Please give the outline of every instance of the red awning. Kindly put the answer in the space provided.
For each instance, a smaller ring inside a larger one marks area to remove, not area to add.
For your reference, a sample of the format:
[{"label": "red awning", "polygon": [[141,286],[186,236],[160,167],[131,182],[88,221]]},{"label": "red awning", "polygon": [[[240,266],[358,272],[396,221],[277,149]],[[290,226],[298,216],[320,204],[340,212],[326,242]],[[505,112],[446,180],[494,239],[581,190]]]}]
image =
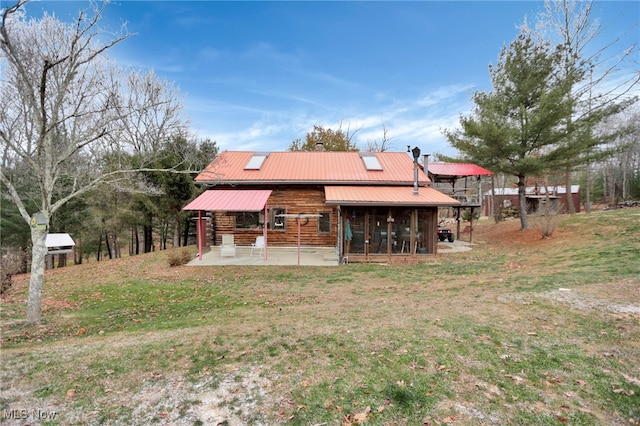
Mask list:
[{"label": "red awning", "polygon": [[222,211],[259,211],[263,210],[272,191],[270,190],[207,190],[187,205],[182,210]]},{"label": "red awning", "polygon": [[433,162],[428,163],[428,172],[436,176],[462,177],[469,176],[492,175],[492,172],[475,164],[469,163],[455,163]]},{"label": "red awning", "polygon": [[330,205],[357,205],[361,206],[374,205],[415,206],[459,206],[460,202],[430,187],[419,187],[418,194],[414,194],[413,187],[405,186],[401,187],[393,186],[378,187],[370,186],[325,186],[325,193],[326,203]]}]

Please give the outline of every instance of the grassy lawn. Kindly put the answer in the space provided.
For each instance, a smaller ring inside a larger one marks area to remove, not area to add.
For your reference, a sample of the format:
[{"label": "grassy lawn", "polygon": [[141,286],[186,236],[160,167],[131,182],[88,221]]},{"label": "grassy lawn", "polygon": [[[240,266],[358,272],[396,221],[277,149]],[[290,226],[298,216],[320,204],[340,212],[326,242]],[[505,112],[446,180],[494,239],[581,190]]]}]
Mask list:
[{"label": "grassy lawn", "polygon": [[519,222],[481,222],[474,236],[475,244],[470,252],[440,255],[425,265],[352,264],[334,267],[168,267],[167,251],[47,271],[43,296],[45,320],[40,326],[26,326],[21,320],[25,317],[28,277],[16,277],[14,288],[1,304],[0,422],[11,424],[83,425],[87,424],[290,425],[468,425],[505,424],[640,425],[640,209],[628,209],[561,218],[553,239],[541,239],[538,230],[518,231]]}]

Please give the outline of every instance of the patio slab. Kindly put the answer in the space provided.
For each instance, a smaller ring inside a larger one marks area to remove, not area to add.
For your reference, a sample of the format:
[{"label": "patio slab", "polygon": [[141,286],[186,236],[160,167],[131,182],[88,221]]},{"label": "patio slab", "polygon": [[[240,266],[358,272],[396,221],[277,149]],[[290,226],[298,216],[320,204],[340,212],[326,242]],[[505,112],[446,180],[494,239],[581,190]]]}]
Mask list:
[{"label": "patio slab", "polygon": [[335,248],[329,247],[301,247],[298,261],[298,247],[268,247],[268,259],[264,260],[264,255],[259,255],[258,250],[254,250],[254,254],[251,256],[251,247],[236,247],[236,257],[221,257],[220,252],[220,247],[215,246],[209,248],[208,252],[203,253],[202,260],[197,258],[189,262],[187,266],[242,265],[293,265],[308,266],[338,266],[339,263]]}]

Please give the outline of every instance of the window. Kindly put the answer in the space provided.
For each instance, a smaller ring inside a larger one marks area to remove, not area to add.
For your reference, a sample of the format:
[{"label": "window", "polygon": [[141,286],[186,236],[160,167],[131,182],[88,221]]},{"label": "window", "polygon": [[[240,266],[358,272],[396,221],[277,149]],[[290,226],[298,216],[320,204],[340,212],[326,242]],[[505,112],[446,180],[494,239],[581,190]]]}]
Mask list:
[{"label": "window", "polygon": [[286,209],[280,208],[275,208],[271,210],[273,214],[271,223],[273,224],[272,229],[278,231],[286,231],[286,217],[283,216],[286,215]]},{"label": "window", "polygon": [[321,216],[318,219],[318,233],[321,234],[327,234],[331,233],[331,212],[329,211],[318,212]]},{"label": "window", "polygon": [[263,224],[263,215],[259,212],[234,212],[235,220],[235,229],[261,229]]}]

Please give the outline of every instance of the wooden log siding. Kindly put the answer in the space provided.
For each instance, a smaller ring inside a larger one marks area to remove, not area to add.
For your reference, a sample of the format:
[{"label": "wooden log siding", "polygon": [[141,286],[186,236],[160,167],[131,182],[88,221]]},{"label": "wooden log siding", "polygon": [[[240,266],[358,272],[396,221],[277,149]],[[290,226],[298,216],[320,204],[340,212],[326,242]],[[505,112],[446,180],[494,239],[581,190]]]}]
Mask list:
[{"label": "wooden log siding", "polygon": [[[318,218],[301,218],[300,238],[301,246],[334,247],[337,243],[337,226],[338,218],[337,207],[327,206],[323,186],[314,187],[283,189],[273,190],[268,202],[269,211],[280,208],[286,210],[287,215],[308,214],[318,214],[322,212],[331,212],[331,232],[320,234],[318,230]],[[235,229],[235,212],[214,212],[213,226],[214,230],[215,245],[221,245],[221,234],[233,234],[237,246],[249,246],[255,242],[256,236],[262,235],[262,230],[254,229]],[[273,230],[272,223],[268,231],[268,245],[276,247],[297,247],[298,238],[296,218],[289,217],[285,219],[286,231]]]}]

